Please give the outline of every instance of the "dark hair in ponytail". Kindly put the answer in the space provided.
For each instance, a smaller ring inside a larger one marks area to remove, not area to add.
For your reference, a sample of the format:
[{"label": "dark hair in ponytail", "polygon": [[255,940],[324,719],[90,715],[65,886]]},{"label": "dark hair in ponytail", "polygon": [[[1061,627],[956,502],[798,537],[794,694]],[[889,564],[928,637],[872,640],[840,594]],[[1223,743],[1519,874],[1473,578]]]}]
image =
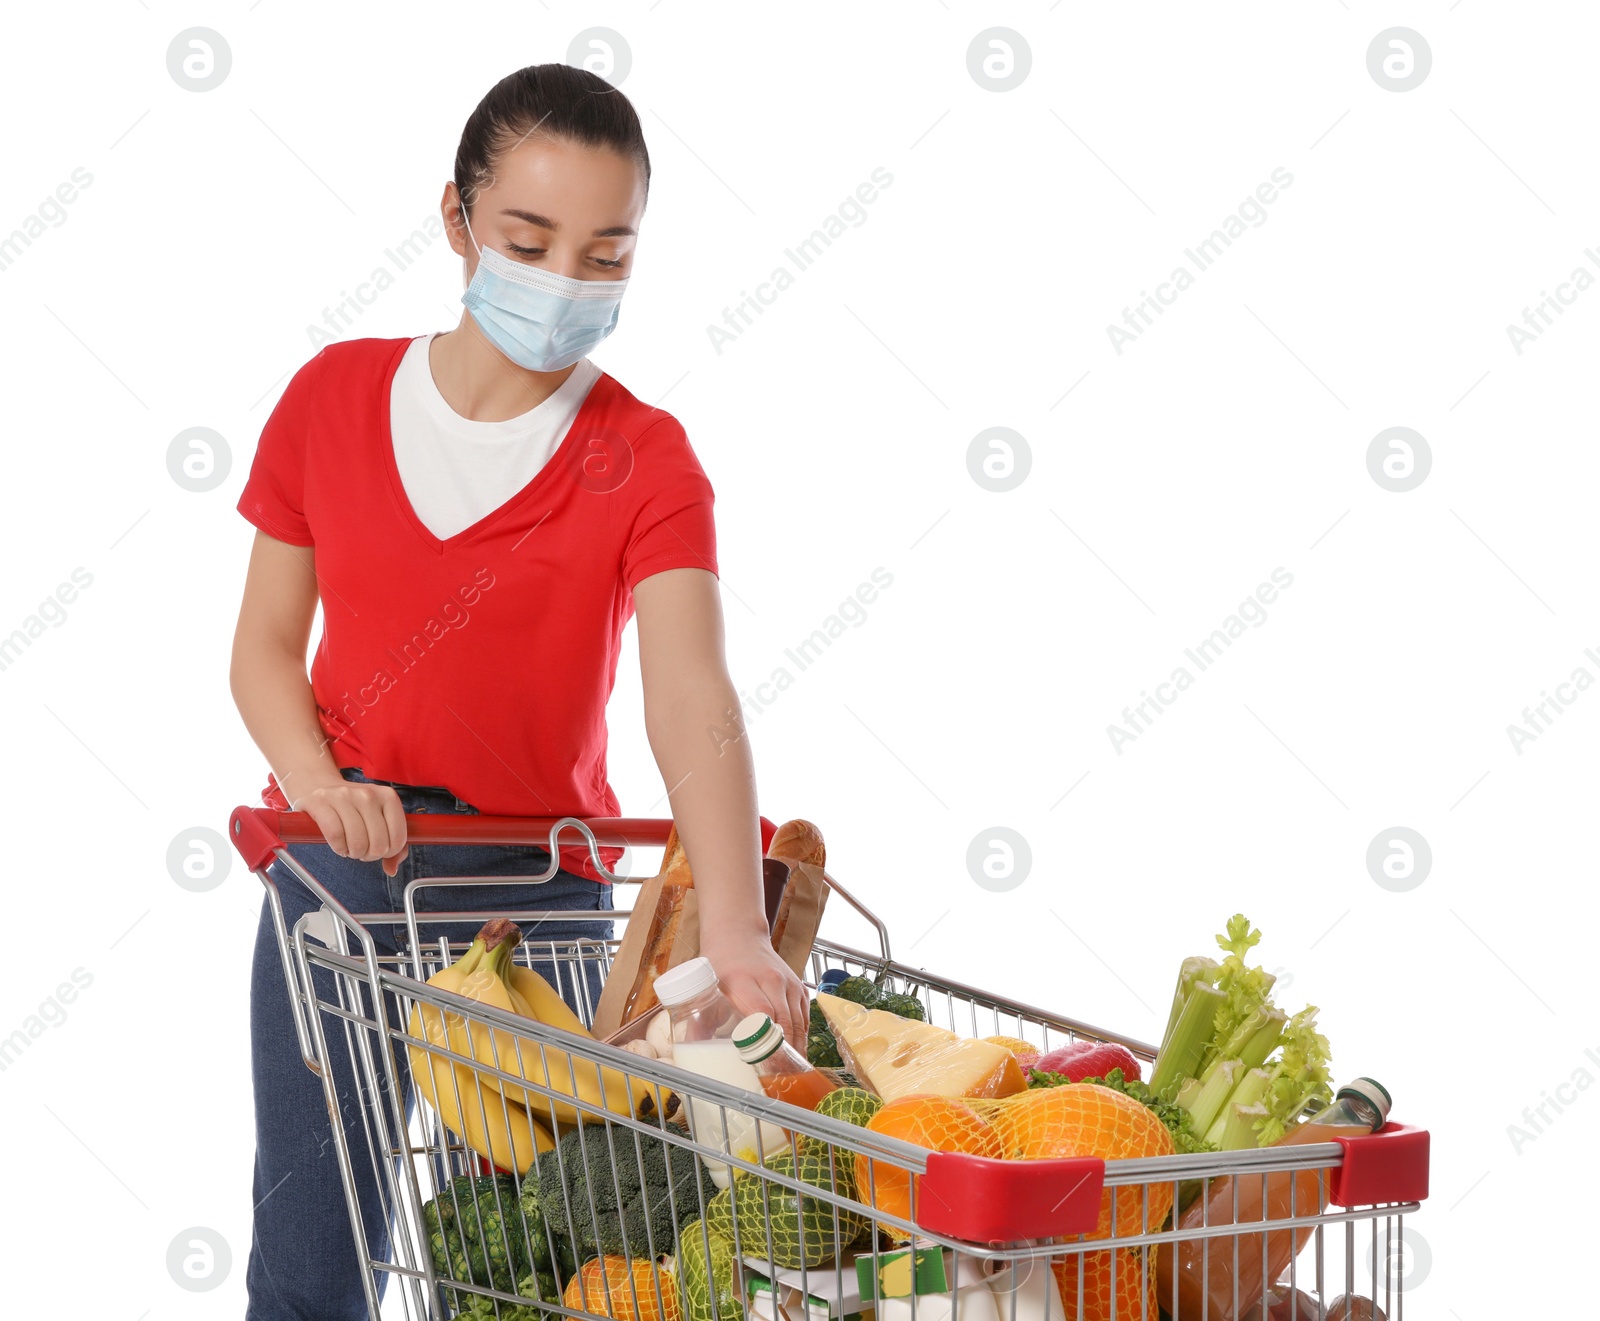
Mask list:
[{"label": "dark hair in ponytail", "polygon": [[589,70],[558,62],[525,67],[501,79],[482,99],[464,126],[454,163],[454,179],[464,205],[470,210],[479,191],[492,183],[497,158],[525,138],[538,134],[610,150],[637,163],[643,172],[647,197],[650,177],[649,159],[639,119],[631,103],[619,90]]}]

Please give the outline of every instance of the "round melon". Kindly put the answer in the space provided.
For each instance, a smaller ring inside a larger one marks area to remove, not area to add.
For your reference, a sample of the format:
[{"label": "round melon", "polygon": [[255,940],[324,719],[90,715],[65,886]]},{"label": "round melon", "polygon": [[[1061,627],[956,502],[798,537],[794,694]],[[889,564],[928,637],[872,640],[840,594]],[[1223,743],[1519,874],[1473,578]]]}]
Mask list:
[{"label": "round melon", "polygon": [[843,1087],[826,1094],[815,1108],[815,1113],[864,1128],[884,1104],[880,1098],[864,1089],[856,1087]]},{"label": "round melon", "polygon": [[[813,1197],[752,1174],[740,1174],[734,1179],[732,1191],[732,1218],[738,1230],[738,1246],[745,1256],[770,1259],[774,1265],[787,1268],[812,1267],[830,1262],[862,1234],[864,1218],[818,1197]],[[764,1165],[773,1172],[848,1198],[855,1196],[843,1161],[836,1159],[831,1163],[825,1150],[821,1153],[801,1152],[797,1169],[794,1156],[787,1151],[768,1159]],[[726,1213],[719,1211],[713,1219],[713,1200],[707,1204],[707,1223],[716,1225]]]},{"label": "round melon", "polygon": [[[1013,1159],[1054,1159],[1072,1157],[1097,1157],[1103,1160],[1151,1158],[1176,1154],[1171,1134],[1149,1108],[1118,1091],[1094,1084],[1066,1084],[1022,1093],[993,1108],[990,1117],[1004,1156]],[[1117,1192],[1117,1235],[1137,1235],[1145,1222],[1154,1227],[1163,1223],[1172,1206],[1173,1186],[1170,1182],[1120,1187]],[[1112,1189],[1108,1187],[1103,1194],[1099,1222],[1091,1239],[1110,1236]],[[1142,1204],[1148,1199],[1148,1217]]]},{"label": "round melon", "polygon": [[[879,1097],[861,1088],[840,1088],[827,1094],[816,1106],[815,1113],[859,1127],[865,1127],[883,1105]],[[837,1147],[823,1139],[797,1134],[797,1144],[802,1153],[814,1155],[825,1165],[832,1149],[836,1181],[841,1185],[841,1191],[854,1188],[854,1153],[844,1147]]]},{"label": "round melon", "polygon": [[744,1313],[739,1300],[732,1241],[723,1235],[709,1230],[699,1218],[681,1229],[676,1267],[683,1296],[683,1308],[687,1321],[742,1321]]},{"label": "round melon", "polygon": [[[996,1158],[1003,1154],[996,1131],[974,1109],[958,1099],[927,1094],[911,1094],[886,1103],[867,1123],[868,1130],[914,1143],[931,1151],[954,1152]],[[860,1200],[886,1213],[912,1219],[913,1176],[905,1169],[857,1153],[855,1160],[855,1182]],[[906,1230],[880,1221],[879,1227],[899,1241],[907,1237]]]},{"label": "round melon", "polygon": [[704,1219],[707,1227],[712,1234],[727,1238],[731,1243],[734,1233],[734,1224],[732,1194],[732,1189],[725,1189],[718,1192],[706,1202]]},{"label": "round melon", "polygon": [[1024,1073],[1035,1066],[1041,1054],[1041,1047],[1022,1039],[1004,1035],[992,1035],[982,1039],[987,1043],[1001,1046],[1013,1054]]}]

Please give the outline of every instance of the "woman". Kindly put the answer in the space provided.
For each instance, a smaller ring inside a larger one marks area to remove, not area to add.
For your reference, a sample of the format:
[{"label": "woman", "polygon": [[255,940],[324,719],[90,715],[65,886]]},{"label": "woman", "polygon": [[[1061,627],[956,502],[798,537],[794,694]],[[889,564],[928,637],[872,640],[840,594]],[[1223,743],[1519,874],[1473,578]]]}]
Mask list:
[{"label": "woman", "polygon": [[[328,843],[292,851],[353,912],[396,911],[407,882],[420,876],[523,876],[543,870],[549,855],[537,848],[408,846],[406,812],[605,816],[621,814],[607,779],[605,714],[624,624],[636,612],[647,732],[700,893],[701,945],[734,1002],[804,1032],[806,993],[769,944],[762,900],[759,827],[752,766],[722,648],[711,488],[677,420],[637,399],[584,356],[614,328],[647,198],[650,169],[639,120],[625,96],[590,72],[555,63],[522,69],[496,84],[467,121],[441,208],[452,247],[465,261],[467,313],[446,334],[329,344],[294,375],[265,427],[238,509],[257,528],[234,647],[231,685],[244,722],[273,769],[264,801],[310,814]],[[364,1317],[367,1308],[320,1082],[302,1065],[272,928],[264,908],[254,961],[252,1021],[257,1143],[249,1318]],[[607,911],[611,895],[581,844],[562,844],[561,870],[540,887],[421,890],[425,909],[517,908]],[[385,1212],[369,1174],[359,1200],[370,1250],[386,1252]],[[291,925],[316,902],[279,866],[274,870]],[[346,1133],[370,1168],[355,1098],[347,1098]],[[325,626],[307,679],[305,649],[319,599]],[[610,922],[593,917],[558,934],[607,936]]]}]

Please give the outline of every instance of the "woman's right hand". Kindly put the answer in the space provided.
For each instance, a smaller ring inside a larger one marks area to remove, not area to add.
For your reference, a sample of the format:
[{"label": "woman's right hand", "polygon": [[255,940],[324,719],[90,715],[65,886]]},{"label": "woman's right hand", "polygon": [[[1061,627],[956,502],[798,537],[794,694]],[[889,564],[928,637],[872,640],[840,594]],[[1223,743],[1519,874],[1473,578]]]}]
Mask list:
[{"label": "woman's right hand", "polygon": [[292,804],[295,810],[307,813],[320,829],[328,845],[336,854],[365,861],[382,860],[385,873],[394,877],[408,852],[404,811],[396,790],[388,786],[342,781],[312,790]]}]

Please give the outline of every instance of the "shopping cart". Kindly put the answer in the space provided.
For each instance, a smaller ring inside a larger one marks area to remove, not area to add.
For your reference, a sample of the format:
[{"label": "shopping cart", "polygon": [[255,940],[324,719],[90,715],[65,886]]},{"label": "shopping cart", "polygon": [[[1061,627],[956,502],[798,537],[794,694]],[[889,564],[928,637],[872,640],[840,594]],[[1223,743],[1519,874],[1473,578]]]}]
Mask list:
[{"label": "shopping cart", "polygon": [[[1297,1146],[1132,1160],[1003,1161],[928,1150],[425,984],[462,955],[490,916],[551,929],[573,912],[418,912],[417,894],[431,887],[539,882],[548,877],[423,879],[409,884],[402,913],[350,914],[284,847],[322,838],[306,815],[240,807],[230,820],[232,842],[267,889],[304,1063],[321,1077],[333,1116],[344,1093],[358,1097],[361,1142],[333,1133],[372,1320],[465,1317],[542,1321],[598,1315],[631,1321],[1049,1321],[1100,1321],[1318,1321],[1403,1314],[1404,1219],[1427,1196],[1427,1132],[1393,1123],[1368,1136]],[[1119,1042],[1145,1061],[1154,1057],[1146,1044],[893,961],[886,927],[830,875],[826,882],[877,933],[877,954],[819,938],[811,955],[811,986],[832,968],[868,975],[921,1000],[928,1020],[967,1036],[1018,1036],[1046,1050],[1076,1039]],[[406,818],[413,844],[537,844],[556,858],[558,841],[581,837],[604,875],[598,845],[664,846],[669,820],[419,815]],[[515,962],[540,969],[587,1022],[619,941],[541,936],[517,947]],[[1168,1211],[1221,1175],[1233,1179],[1232,1209],[1180,1228]],[[323,904],[289,930],[270,866],[276,861]],[[387,1252],[371,1253],[356,1189],[375,1183],[391,1233]],[[408,1063],[433,1077],[440,1107],[419,1102],[408,1117],[402,1083]],[[1264,1274],[1287,1233],[1296,1244],[1285,1278]],[[373,932],[404,927],[403,955],[382,954]],[[1178,1278],[1198,1262],[1203,1300],[1181,1293]],[[351,1077],[335,1078],[326,1063],[336,1033]],[[418,922],[458,932],[421,946]],[[497,1044],[487,1063],[471,1045],[472,1031]],[[758,1153],[729,1138],[752,1129],[763,1137]],[[726,1193],[707,1177],[713,1165],[733,1175]],[[878,1193],[909,1182],[907,1205]],[[620,1074],[626,1102],[605,1090]]]}]

